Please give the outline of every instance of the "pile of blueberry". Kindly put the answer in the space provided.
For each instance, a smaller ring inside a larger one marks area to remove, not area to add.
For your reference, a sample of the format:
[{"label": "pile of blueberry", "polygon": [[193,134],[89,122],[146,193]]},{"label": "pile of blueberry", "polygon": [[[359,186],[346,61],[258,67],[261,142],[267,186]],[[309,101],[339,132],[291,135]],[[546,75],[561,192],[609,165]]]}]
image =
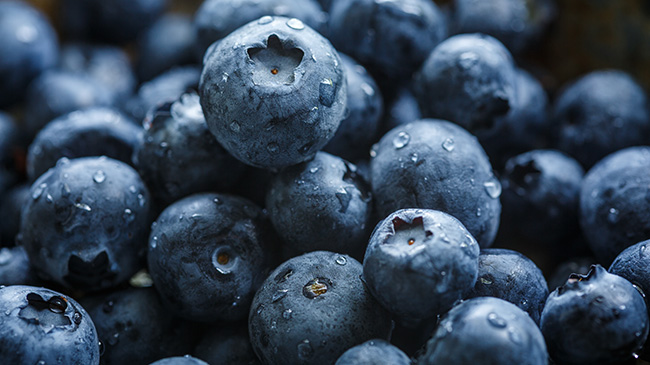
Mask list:
[{"label": "pile of blueberry", "polygon": [[0,131],[0,364],[342,364],[636,364],[650,359],[648,308],[644,291],[650,291],[650,146],[650,106],[645,90],[623,70],[595,70],[555,91],[541,84],[538,69],[526,67],[526,53],[540,43],[558,12],[553,0],[321,0],[204,0],[191,16],[168,11],[167,0],[58,0],[55,28],[37,8],[21,0],[0,0]]}]

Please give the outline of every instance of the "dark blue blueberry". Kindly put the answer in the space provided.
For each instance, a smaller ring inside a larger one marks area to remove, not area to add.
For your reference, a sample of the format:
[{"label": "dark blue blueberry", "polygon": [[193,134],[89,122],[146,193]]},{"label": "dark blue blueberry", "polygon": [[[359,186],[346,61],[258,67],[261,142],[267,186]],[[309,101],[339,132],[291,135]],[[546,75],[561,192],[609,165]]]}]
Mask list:
[{"label": "dark blue blueberry", "polygon": [[184,355],[184,356],[165,358],[154,362],[149,365],[208,365],[208,363],[196,358],[192,357],[188,355]]},{"label": "dark blue blueberry", "polygon": [[351,348],[341,355],[334,365],[352,365],[375,364],[379,365],[384,364],[389,365],[407,365],[411,364],[411,359],[402,351],[385,340],[378,339],[365,342]]},{"label": "dark blue blueberry", "polygon": [[515,67],[509,51],[496,39],[483,34],[463,34],[451,37],[439,44],[431,53],[416,76],[414,86],[423,116],[449,120],[471,131],[493,128],[497,119],[506,115],[515,99]]},{"label": "dark blue blueberry", "polygon": [[474,364],[491,365],[514,364],[543,365],[548,364],[548,356],[544,338],[536,324],[526,313],[516,306],[501,299],[489,297],[482,297],[468,300],[451,309],[440,322],[431,339],[427,344],[426,351],[418,360],[418,364],[428,365],[439,364]]},{"label": "dark blue blueberry", "polygon": [[430,119],[424,119],[394,128],[384,136],[371,152],[371,169],[373,197],[378,214],[381,218],[401,208],[423,208],[440,210],[450,214],[459,219],[483,248],[490,247],[498,230],[501,207],[499,200],[501,189],[500,181],[493,175],[489,160],[475,137],[457,125],[446,121]]},{"label": "dark blue blueberry", "polygon": [[645,92],[630,75],[620,70],[593,71],[565,87],[556,100],[553,107],[553,128],[556,147],[572,155],[586,167],[590,167],[605,156],[623,148],[638,145],[646,144],[650,135],[650,115],[648,111],[648,100]]},{"label": "dark blue blueberry", "polygon": [[26,184],[21,184],[9,190],[3,194],[0,203],[0,233],[0,247],[5,246],[14,246],[16,237],[20,228],[21,214],[23,206],[26,204],[30,196],[30,186]]},{"label": "dark blue blueberry", "polygon": [[226,326],[222,324],[209,328],[193,352],[193,355],[211,364],[230,365],[253,365],[260,364],[254,352],[249,338],[248,329],[246,323],[238,324],[240,323]]},{"label": "dark blue blueberry", "polygon": [[424,209],[404,209],[391,214],[378,224],[371,237],[363,260],[363,274],[369,289],[376,299],[390,312],[399,318],[407,321],[417,321],[433,317],[446,311],[467,292],[473,287],[477,279],[479,247],[476,241],[460,222],[448,214],[439,211]]},{"label": "dark blue blueberry", "polygon": [[576,257],[558,265],[554,270],[548,281],[549,290],[552,291],[563,285],[571,274],[579,274],[586,275],[589,271],[592,265],[596,262],[595,259],[588,257]]},{"label": "dark blue blueberry", "polygon": [[161,302],[154,288],[128,288],[106,294],[82,298],[81,302],[92,318],[97,330],[98,336],[104,347],[101,359],[103,365],[142,364],[147,364],[163,357],[183,355],[192,350],[196,327],[171,315]]},{"label": "dark blue blueberry", "polygon": [[618,255],[608,270],[610,273],[618,275],[626,279],[644,291],[650,293],[650,249],[647,253],[646,250],[650,244],[650,240],[646,240],[633,245],[627,248]]},{"label": "dark blue blueberry", "polygon": [[601,265],[594,265],[587,275],[572,274],[563,286],[558,288],[550,294],[541,316],[541,329],[547,343],[550,356],[558,363],[585,364],[600,364],[621,362],[630,358],[641,348],[648,334],[648,316],[644,299],[630,282],[620,276],[609,274]]},{"label": "dark blue blueberry", "polygon": [[266,280],[255,296],[251,308],[249,318],[249,330],[253,349],[263,363],[312,364],[331,364],[348,349],[367,340],[376,339],[387,339],[391,330],[391,318],[374,299],[361,279],[362,265],[354,259],[348,256],[326,251],[316,251],[292,258],[276,268]]},{"label": "dark blue blueberry", "polygon": [[406,124],[423,118],[417,101],[410,89],[406,87],[401,87],[387,104],[383,122],[384,129],[387,131],[396,127],[399,125]]},{"label": "dark blue blueberry", "polygon": [[119,111],[111,108],[100,107],[71,112],[56,119],[49,123],[39,132],[30,146],[27,157],[27,170],[29,179],[33,181],[50,168],[55,166],[57,161],[63,157],[72,159],[82,157],[104,155],[131,164],[133,151],[139,143],[143,132],[141,128]]},{"label": "dark blue blueberry", "polygon": [[337,53],[329,41],[297,19],[267,16],[243,26],[218,43],[207,57],[201,78],[200,87],[201,102],[209,128],[224,148],[241,161],[253,166],[274,169],[296,164],[311,159],[334,135],[343,117],[347,99],[347,86],[344,69]]},{"label": "dark blue blueberry", "polygon": [[13,1],[1,1],[0,6],[0,56],[0,104],[1,108],[7,107],[22,99],[29,83],[44,71],[55,66],[58,59],[58,43],[56,33],[47,20],[41,13],[25,2]]},{"label": "dark blue blueberry", "polygon": [[129,279],[141,266],[141,261],[146,251],[146,240],[150,219],[148,191],[135,170],[122,162],[104,157],[86,157],[72,160],[62,159],[51,169],[35,181],[30,190],[31,197],[23,208],[21,227],[22,242],[34,267],[44,278],[71,288],[92,291],[113,287]]},{"label": "dark blue blueberry", "polygon": [[275,242],[275,236],[262,210],[246,199],[222,194],[204,193],[187,197],[171,205],[164,210],[153,225],[149,241],[148,262],[149,271],[164,303],[178,315],[191,320],[206,322],[221,320],[233,321],[245,318],[254,295],[274,263],[273,253]]},{"label": "dark blue blueberry", "polygon": [[392,0],[386,1],[364,0],[333,0],[330,10],[329,33],[332,42],[338,50],[349,55],[384,78],[401,81],[409,78],[412,73],[417,70],[435,46],[444,39],[447,33],[444,17],[434,2],[426,0]]},{"label": "dark blue blueberry", "polygon": [[29,286],[16,285],[14,286],[0,287],[0,318],[0,359],[7,364],[58,364],[85,365],[100,365],[99,343],[95,327],[89,315],[74,299],[49,289]]},{"label": "dark blue blueberry", "polygon": [[163,104],[151,110],[144,122],[145,129],[144,136],[137,144],[134,160],[143,179],[147,184],[153,196],[163,207],[185,196],[206,191],[223,191],[233,186],[243,173],[244,165],[228,154],[218,143],[207,127],[197,94],[184,94],[177,101]]},{"label": "dark blue blueberry", "polygon": [[328,153],[318,152],[313,160],[283,170],[272,180],[270,189],[266,199],[266,206],[273,224],[292,256],[310,251],[325,250],[344,253],[361,258],[367,244],[371,216],[372,204],[369,187],[363,178],[356,173],[356,166]]},{"label": "dark blue blueberry", "polygon": [[349,57],[341,54],[341,60],[347,76],[347,106],[346,117],[341,122],[334,136],[324,148],[325,151],[350,161],[355,161],[368,158],[368,153],[372,144],[376,140],[383,111],[383,100],[378,86],[364,68]]},{"label": "dark blue blueberry", "polygon": [[[42,285],[42,283],[31,268],[29,260],[23,246],[10,247],[0,248],[0,286],[9,285]],[[0,344],[3,342],[0,338]]]},{"label": "dark blue blueberry", "polygon": [[589,170],[584,179],[580,195],[580,208],[579,215],[582,232],[595,256],[603,264],[610,264],[617,255],[627,247],[640,241],[650,238],[650,173],[650,147],[631,147],[611,154],[599,162]]},{"label": "dark blue blueberry", "polygon": [[300,19],[307,25],[317,31],[322,31],[328,18],[316,0],[271,0],[241,0],[237,1],[227,0],[205,0],[195,14],[194,25],[197,36],[197,52],[202,56],[211,44],[224,38],[240,27],[263,16],[276,16]]},{"label": "dark blue blueberry", "polygon": [[538,324],[542,310],[549,292],[548,286],[541,270],[530,259],[516,251],[505,249],[483,249],[479,256],[479,265],[478,278],[473,288],[465,298],[472,298],[486,296],[496,297],[514,304],[521,309],[527,312],[533,321]]},{"label": "dark blue blueberry", "polygon": [[136,66],[138,77],[141,81],[149,80],[171,68],[177,66],[195,63],[196,59],[194,51],[196,34],[189,16],[178,14],[169,14],[162,17],[147,30],[141,36],[138,41],[138,54]]}]

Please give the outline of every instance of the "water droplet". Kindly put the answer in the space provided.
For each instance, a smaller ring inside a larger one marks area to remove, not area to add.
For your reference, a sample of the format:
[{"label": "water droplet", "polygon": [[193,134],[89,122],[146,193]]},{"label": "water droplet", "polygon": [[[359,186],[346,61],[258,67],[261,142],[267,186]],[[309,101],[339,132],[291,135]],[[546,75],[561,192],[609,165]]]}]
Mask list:
[{"label": "water droplet", "polygon": [[451,138],[447,138],[442,144],[442,148],[448,152],[452,152],[455,148],[455,143],[453,139]]},{"label": "water droplet", "polygon": [[313,354],[313,350],[310,344],[310,340],[304,339],[298,346],[298,357],[302,360],[308,360]]},{"label": "water droplet", "polygon": [[262,25],[270,23],[274,20],[272,16],[263,16],[258,20],[258,24]]},{"label": "water droplet", "polygon": [[293,315],[293,311],[290,309],[286,309],[283,313],[282,315],[284,319],[291,319]]},{"label": "water droplet", "polygon": [[137,191],[136,187],[133,185],[132,184],[129,188],[129,191],[133,194],[135,194]]},{"label": "water droplet", "polygon": [[619,220],[619,212],[618,210],[614,208],[610,208],[608,212],[607,220],[612,224],[616,224]]},{"label": "water droplet", "polygon": [[46,365],[46,362],[43,360],[39,360],[37,363],[37,365]]},{"label": "water droplet", "polygon": [[272,142],[267,145],[267,149],[269,152],[274,154],[278,152],[279,148],[278,144],[273,142]]},{"label": "water droplet", "polygon": [[34,189],[31,196],[33,200],[37,200],[43,193],[46,188],[47,188],[47,184],[46,183],[42,183],[37,186]]},{"label": "water droplet", "polygon": [[106,178],[106,177],[105,173],[101,170],[97,170],[93,176],[93,180],[94,182],[99,184],[104,182]]},{"label": "water droplet", "polygon": [[415,163],[417,163],[418,159],[418,154],[414,152],[410,156],[411,161]]},{"label": "water droplet", "polygon": [[410,135],[407,133],[402,131],[398,133],[392,141],[393,145],[396,149],[400,149],[404,147],[409,143],[410,139]]},{"label": "water droplet", "polygon": [[150,247],[153,249],[157,247],[158,236],[157,238],[157,236],[153,236],[150,243]]},{"label": "water droplet", "polygon": [[521,306],[526,307],[528,305],[528,301],[526,299],[522,299],[524,300],[521,300]]},{"label": "water droplet", "polygon": [[367,83],[362,83],[360,87],[361,87],[362,91],[368,96],[371,97],[375,94],[375,90],[372,86]]},{"label": "water droplet", "polygon": [[79,312],[75,312],[73,315],[73,322],[76,324],[80,324],[82,320],[82,316]]},{"label": "water droplet", "polygon": [[53,198],[51,194],[50,196],[49,192],[47,195],[46,193],[46,202],[49,204],[53,203]]},{"label": "water droplet", "polygon": [[477,208],[476,215],[478,217],[480,217],[482,214],[481,208]]},{"label": "water droplet", "polygon": [[88,205],[83,203],[76,203],[75,206],[76,208],[84,210],[89,212],[93,209]]},{"label": "water droplet", "polygon": [[335,261],[338,265],[342,265],[340,266],[346,265],[347,261],[347,259],[343,256],[339,256]]},{"label": "water droplet", "polygon": [[239,132],[240,130],[240,125],[236,121],[232,121],[230,124],[230,129],[234,132]]},{"label": "water droplet", "polygon": [[487,285],[491,285],[493,283],[490,279],[482,277],[480,277],[479,280],[482,284]]},{"label": "water droplet", "polygon": [[634,353],[631,355],[635,358],[633,359],[638,359],[639,358],[639,354],[635,353]]},{"label": "water droplet", "polygon": [[487,193],[491,198],[496,199],[501,195],[502,189],[500,182],[493,176],[490,179],[483,184],[484,188]]},{"label": "water droplet", "polygon": [[136,218],[131,209],[127,208],[126,208],[123,213],[123,217],[126,222],[131,222]]},{"label": "water droplet", "polygon": [[293,18],[289,20],[288,20],[286,24],[289,27],[296,30],[301,30],[305,28],[305,26],[303,22],[298,19],[294,18]]},{"label": "water droplet", "polygon": [[522,344],[523,342],[522,336],[521,335],[518,330],[514,327],[510,327],[509,329],[508,327],[508,334],[511,341],[516,344]]},{"label": "water droplet", "polygon": [[335,100],[336,93],[336,89],[334,84],[331,79],[325,79],[320,82],[319,88],[319,100],[322,105],[329,107],[331,107]]},{"label": "water droplet", "polygon": [[275,292],[272,297],[272,302],[274,303],[282,299],[287,295],[288,291],[287,289],[280,289]]},{"label": "water droplet", "polygon": [[140,206],[140,207],[144,207],[146,203],[146,200],[142,193],[137,195],[138,202]]},{"label": "water droplet", "polygon": [[311,168],[310,168],[309,172],[311,173],[315,173],[320,169],[317,167],[313,167]]},{"label": "water droplet", "polygon": [[487,319],[489,323],[495,327],[500,328],[505,328],[507,325],[506,320],[501,317],[497,314],[493,312],[492,312],[488,314]]},{"label": "water droplet", "polygon": [[373,144],[370,151],[370,157],[375,158],[377,154],[378,146],[377,144]]}]

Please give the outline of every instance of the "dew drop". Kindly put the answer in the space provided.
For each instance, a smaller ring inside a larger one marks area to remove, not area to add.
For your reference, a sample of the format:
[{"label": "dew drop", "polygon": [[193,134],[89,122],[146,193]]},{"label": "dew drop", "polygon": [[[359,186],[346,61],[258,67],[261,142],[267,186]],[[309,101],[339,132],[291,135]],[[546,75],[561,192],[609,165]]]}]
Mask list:
[{"label": "dew drop", "polygon": [[101,170],[99,170],[95,172],[93,176],[93,181],[96,183],[100,184],[104,182],[106,178],[106,177],[105,173]]},{"label": "dew drop", "polygon": [[375,157],[377,156],[378,145],[377,144],[373,144],[370,151],[370,157],[374,158]]},{"label": "dew drop", "polygon": [[453,139],[451,138],[447,138],[442,144],[442,148],[448,152],[452,152],[455,148],[455,143]]},{"label": "dew drop", "polygon": [[607,220],[612,224],[616,224],[619,220],[619,212],[618,210],[614,208],[610,208],[608,212]]},{"label": "dew drop", "polygon": [[146,203],[146,200],[142,193],[137,195],[138,202],[140,206],[140,207],[144,207]]},{"label": "dew drop", "polygon": [[294,18],[291,19],[286,22],[287,26],[295,30],[301,30],[305,28],[305,26],[303,22],[298,19]]},{"label": "dew drop", "polygon": [[131,209],[127,208],[126,208],[123,213],[123,217],[126,222],[131,222],[136,218]]},{"label": "dew drop", "polygon": [[489,323],[495,327],[500,328],[505,328],[507,325],[506,320],[501,317],[497,314],[493,312],[492,312],[488,314],[487,319]]},{"label": "dew drop", "polygon": [[92,209],[89,205],[82,203],[76,203],[75,206],[76,208],[90,212]]},{"label": "dew drop", "polygon": [[402,131],[398,133],[395,137],[392,142],[395,149],[400,149],[404,147],[409,143],[410,139],[410,135],[407,133]]},{"label": "dew drop", "polygon": [[293,315],[293,311],[290,309],[286,309],[283,313],[282,315],[284,319],[291,319]]},{"label": "dew drop", "polygon": [[484,188],[487,193],[491,198],[496,199],[501,195],[502,189],[500,182],[493,176],[487,181],[483,184]]},{"label": "dew drop", "polygon": [[309,172],[311,173],[315,173],[320,169],[317,167],[313,167],[311,168],[310,168]]},{"label": "dew drop", "polygon": [[346,265],[347,261],[347,260],[344,256],[340,256],[335,260],[336,264],[341,265],[341,266]]},{"label": "dew drop", "polygon": [[418,159],[418,154],[414,152],[410,156],[411,161],[415,163],[417,163]]},{"label": "dew drop", "polygon": [[274,303],[282,299],[287,296],[288,290],[286,289],[280,289],[275,292],[272,297],[272,302]]},{"label": "dew drop", "polygon": [[34,188],[34,190],[31,195],[33,200],[37,200],[43,193],[46,188],[47,188],[47,184],[46,183],[42,183],[40,184]]},{"label": "dew drop", "polygon": [[481,208],[477,208],[476,215],[478,217],[480,217],[482,215],[482,211]]},{"label": "dew drop", "polygon": [[129,191],[133,194],[135,194],[137,191],[136,187],[134,185],[130,185],[132,186],[129,186]]},{"label": "dew drop", "polygon": [[273,17],[271,16],[263,16],[258,20],[258,24],[262,25],[270,23],[273,21]]}]

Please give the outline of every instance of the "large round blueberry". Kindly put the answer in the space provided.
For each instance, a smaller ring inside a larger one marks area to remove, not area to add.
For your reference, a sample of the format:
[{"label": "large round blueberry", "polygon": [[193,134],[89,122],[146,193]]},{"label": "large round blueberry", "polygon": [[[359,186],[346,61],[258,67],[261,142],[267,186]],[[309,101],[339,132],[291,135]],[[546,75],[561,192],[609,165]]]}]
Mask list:
[{"label": "large round blueberry", "polygon": [[335,365],[351,365],[374,364],[410,365],[412,360],[402,351],[385,340],[377,339],[364,342],[349,349],[338,358]]},{"label": "large round blueberry", "polygon": [[167,207],[153,225],[149,241],[148,266],[156,287],[166,305],[179,315],[190,320],[212,322],[219,320],[233,321],[245,318],[254,294],[266,276],[272,264],[275,237],[261,210],[250,201],[234,196],[208,193],[189,196]]},{"label": "large round blueberry", "polygon": [[207,127],[197,94],[183,94],[178,100],[160,105],[151,111],[144,121],[145,132],[143,139],[137,144],[134,160],[140,173],[154,197],[164,206],[190,194],[213,190],[220,191],[228,189],[237,182],[244,170],[244,165],[232,157],[221,147]]},{"label": "large round blueberry", "polygon": [[265,202],[273,225],[292,253],[302,253],[311,251],[324,250],[346,253],[361,258],[367,244],[372,206],[369,188],[362,177],[358,175],[356,166],[328,153],[318,152],[313,160],[285,169],[273,179]]},{"label": "large round blueberry", "polygon": [[424,63],[415,80],[415,90],[423,116],[450,120],[471,131],[491,128],[498,118],[507,114],[515,97],[515,69],[510,52],[497,40],[484,34],[463,34],[448,38],[435,48]]},{"label": "large round blueberry", "polygon": [[249,330],[253,347],[257,355],[263,363],[320,364],[331,364],[342,354],[351,347],[371,339],[386,339],[391,331],[391,321],[389,316],[375,300],[365,286],[361,278],[362,270],[361,264],[349,256],[323,251],[316,251],[292,258],[276,268],[266,280],[255,296],[251,308],[249,318]]},{"label": "large round blueberry", "polygon": [[440,210],[450,214],[459,219],[484,249],[492,244],[498,228],[501,209],[499,198],[501,191],[500,181],[493,175],[489,160],[476,138],[457,125],[446,121],[427,119],[396,127],[384,136],[371,152],[371,175],[373,195],[378,215],[384,217],[401,208],[423,208]]},{"label": "large round blueberry", "polygon": [[619,254],[611,265],[608,271],[613,274],[621,276],[640,288],[646,293],[650,292],[650,250],[646,250],[650,244],[650,240],[646,240],[633,245],[627,248]]},{"label": "large round blueberry", "polygon": [[648,335],[648,315],[643,297],[630,282],[620,276],[609,274],[601,265],[594,265],[587,275],[572,274],[565,284],[550,294],[542,313],[540,325],[548,346],[550,356],[558,363],[602,364],[620,362],[631,358],[633,354],[640,350]]},{"label": "large round blueberry", "polygon": [[347,99],[347,84],[339,56],[329,41],[297,19],[267,16],[243,26],[216,44],[207,56],[200,82],[201,102],[209,128],[226,150],[241,161],[254,166],[268,168],[279,168],[299,163],[311,159],[333,136],[343,118]]},{"label": "large round blueberry", "polygon": [[25,2],[13,1],[1,1],[0,6],[0,63],[0,107],[7,107],[22,99],[29,83],[44,71],[56,65],[58,58],[58,41],[54,30],[43,15]]},{"label": "large round blueberry", "polygon": [[134,169],[122,162],[104,157],[87,157],[72,160],[62,159],[52,168],[35,181],[30,190],[31,197],[23,209],[21,226],[22,242],[35,269],[44,277],[67,287],[84,290],[98,290],[115,286],[131,277],[140,267],[146,248],[146,240],[150,219],[148,190]]},{"label": "large round blueberry", "polygon": [[49,289],[17,285],[15,286],[0,287],[0,325],[0,359],[7,364],[53,364],[96,365],[100,364],[99,344],[96,329],[89,315],[74,299]]},{"label": "large round blueberry", "polygon": [[580,207],[579,216],[583,234],[595,256],[601,263],[606,264],[611,263],[616,256],[627,247],[640,241],[650,238],[650,173],[650,147],[633,147],[618,151],[608,156],[595,165],[587,174],[584,179],[580,195]]},{"label": "large round blueberry", "polygon": [[404,209],[391,214],[377,225],[370,239],[363,263],[363,274],[370,290],[378,301],[388,310],[399,318],[406,320],[422,320],[444,313],[473,286],[477,279],[479,247],[476,241],[459,221],[448,214],[439,211],[420,209]]},{"label": "large round blueberry", "polygon": [[510,364],[543,365],[548,364],[548,356],[544,338],[538,327],[524,311],[512,304],[501,299],[489,297],[482,297],[468,300],[451,309],[440,322],[431,339],[427,344],[425,353],[418,359],[418,364],[428,365],[441,364],[478,364],[493,365]]}]

